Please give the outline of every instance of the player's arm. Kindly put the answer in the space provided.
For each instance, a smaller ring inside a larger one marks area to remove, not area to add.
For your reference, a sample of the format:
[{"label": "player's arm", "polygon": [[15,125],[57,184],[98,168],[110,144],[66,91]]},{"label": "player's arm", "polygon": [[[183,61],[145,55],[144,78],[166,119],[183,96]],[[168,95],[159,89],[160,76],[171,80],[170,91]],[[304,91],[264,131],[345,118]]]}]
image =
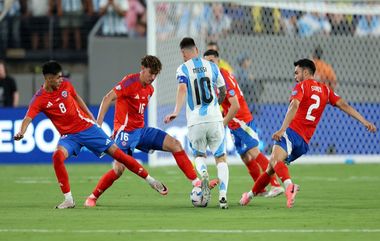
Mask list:
[{"label": "player's arm", "polygon": [[19,141],[17,140],[21,140],[24,136],[25,131],[26,133],[27,128],[32,121],[32,118],[28,116],[26,116],[23,120],[21,124],[21,125],[20,129],[18,133],[14,135],[14,140]]},{"label": "player's arm", "polygon": [[341,98],[341,99],[338,100],[335,105],[341,110],[351,116],[357,120],[365,126],[368,131],[372,132],[376,132],[376,126],[372,123],[366,120],[358,111],[348,104],[345,100]]},{"label": "player's arm", "polygon": [[298,109],[300,104],[300,101],[297,99],[293,99],[289,105],[287,112],[282,125],[281,128],[272,135],[272,139],[279,141],[289,126],[292,120],[293,120]]},{"label": "player's arm", "polygon": [[225,86],[218,87],[219,92],[218,97],[218,101],[219,105],[223,102],[226,96],[226,86],[224,85]]},{"label": "player's arm", "polygon": [[111,104],[117,99],[117,95],[113,89],[112,89],[104,96],[101,103],[99,112],[97,118],[97,123],[101,126],[104,120],[104,118]]},{"label": "player's arm", "polygon": [[226,126],[234,117],[238,111],[240,107],[240,105],[238,99],[236,95],[229,97],[228,100],[230,104],[230,107],[226,115],[223,120],[223,124]]},{"label": "player's arm", "polygon": [[186,100],[187,86],[185,83],[182,83],[178,84],[177,92],[175,109],[174,109],[173,113],[170,114],[165,117],[164,122],[166,124],[170,122],[176,118],[180,112]]},{"label": "player's arm", "polygon": [[95,121],[95,119],[93,115],[83,100],[79,95],[75,95],[74,97],[80,107],[91,119]]}]

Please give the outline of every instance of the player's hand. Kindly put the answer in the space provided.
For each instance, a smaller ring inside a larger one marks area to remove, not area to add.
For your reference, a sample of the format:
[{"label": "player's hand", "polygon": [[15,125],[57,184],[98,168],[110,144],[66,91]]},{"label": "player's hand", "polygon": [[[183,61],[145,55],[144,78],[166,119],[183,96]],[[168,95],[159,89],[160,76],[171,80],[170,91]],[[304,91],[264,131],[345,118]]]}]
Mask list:
[{"label": "player's hand", "polygon": [[272,139],[277,141],[281,141],[280,140],[285,132],[286,131],[280,130],[276,131],[272,136]]},{"label": "player's hand", "polygon": [[364,125],[369,132],[374,132],[372,133],[376,132],[377,128],[376,127],[373,123],[367,121],[367,122],[364,123]]},{"label": "player's hand", "polygon": [[14,138],[13,136],[14,140],[18,141],[19,140],[23,139],[24,135],[23,137],[23,133],[22,135],[20,132],[18,133],[15,135],[14,134]]},{"label": "player's hand", "polygon": [[177,117],[177,114],[172,113],[172,114],[167,115],[164,119],[164,123],[167,124],[169,123]]}]

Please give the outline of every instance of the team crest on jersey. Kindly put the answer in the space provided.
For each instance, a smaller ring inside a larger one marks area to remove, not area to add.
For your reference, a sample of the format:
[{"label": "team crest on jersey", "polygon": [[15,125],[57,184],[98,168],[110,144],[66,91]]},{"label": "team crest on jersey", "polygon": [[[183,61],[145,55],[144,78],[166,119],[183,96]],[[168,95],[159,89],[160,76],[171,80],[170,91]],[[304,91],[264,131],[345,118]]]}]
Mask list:
[{"label": "team crest on jersey", "polygon": [[121,90],[121,85],[118,85],[114,88],[117,90]]},{"label": "team crest on jersey", "polygon": [[293,96],[297,94],[299,92],[295,90],[293,91],[292,91],[291,95]]},{"label": "team crest on jersey", "polygon": [[62,97],[67,98],[68,94],[66,90],[65,90],[61,92]]}]

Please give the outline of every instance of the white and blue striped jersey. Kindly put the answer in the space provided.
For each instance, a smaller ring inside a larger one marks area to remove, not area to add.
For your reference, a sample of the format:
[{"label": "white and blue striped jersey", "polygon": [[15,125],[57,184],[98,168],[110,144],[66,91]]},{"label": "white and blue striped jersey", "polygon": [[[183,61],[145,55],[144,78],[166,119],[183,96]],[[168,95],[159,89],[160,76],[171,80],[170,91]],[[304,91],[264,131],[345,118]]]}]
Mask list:
[{"label": "white and blue striped jersey", "polygon": [[194,58],[187,61],[178,67],[176,74],[176,77],[179,83],[183,83],[187,85],[187,105],[186,109],[187,125],[189,127],[197,124],[209,122],[216,122],[223,121],[223,119],[217,98],[216,89],[225,85],[224,79],[217,65],[211,62],[201,58]]}]

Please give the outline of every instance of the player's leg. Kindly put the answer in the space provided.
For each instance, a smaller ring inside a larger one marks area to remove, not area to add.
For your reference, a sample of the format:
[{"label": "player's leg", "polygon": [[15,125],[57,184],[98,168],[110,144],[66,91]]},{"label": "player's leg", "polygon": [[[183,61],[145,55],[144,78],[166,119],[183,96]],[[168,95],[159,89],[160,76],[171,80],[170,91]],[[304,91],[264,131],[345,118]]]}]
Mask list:
[{"label": "player's leg", "polygon": [[226,150],[225,143],[226,145],[225,136],[225,128],[221,122],[216,122],[214,123],[210,123],[207,130],[208,134],[207,138],[209,147],[215,158],[217,170],[217,174],[219,179],[219,203],[221,208],[224,209],[228,208],[227,201],[227,195],[229,179],[229,169],[227,164],[226,155]]},{"label": "player's leg", "polygon": [[[122,175],[126,168],[123,164],[115,160],[113,162],[112,168],[101,177],[98,182],[92,193],[88,197],[85,202],[83,206],[90,207],[95,207],[98,199],[108,188],[112,186],[115,181]],[[138,142],[141,134],[136,132],[136,135],[122,131],[115,136],[115,142],[118,147],[126,153],[132,152],[130,148],[135,146]]]},{"label": "player's leg", "polygon": [[[243,161],[246,165],[248,169],[252,168],[253,163],[257,164],[258,168],[264,171],[268,168],[269,162],[269,160],[259,151],[258,147],[255,147],[250,149],[245,153],[242,156]],[[285,190],[277,180],[277,176],[276,175],[272,175],[270,182],[270,183],[272,187],[269,192],[265,194],[265,197],[275,197],[282,194]],[[259,175],[257,175],[255,180],[253,175],[251,175],[256,182],[258,178],[259,177],[261,173],[259,169]],[[264,188],[261,192],[261,194],[266,191],[265,190]]]},{"label": "player's leg", "polygon": [[125,166],[119,162],[115,161],[113,161],[113,168],[111,169],[101,177],[99,181],[91,194],[86,200],[84,204],[84,206],[89,207],[95,207],[96,205],[97,200],[108,188],[112,186],[112,185],[123,173],[125,169]]},{"label": "player's leg", "polygon": [[197,182],[199,182],[196,172],[191,162],[179,141],[160,129],[148,127],[142,129],[140,140],[137,146],[138,149],[148,152],[150,150],[157,150],[171,152],[178,166],[189,180],[192,181],[193,185]]},{"label": "player's leg", "polygon": [[[263,188],[264,188],[270,183],[271,177],[275,172],[273,165],[276,165],[277,162],[283,163],[282,160],[284,160],[288,157],[288,153],[278,145],[274,145],[273,147],[272,154],[270,160],[270,165],[268,165],[267,170],[260,175],[260,176],[255,183],[251,191],[247,192],[248,193],[243,193],[240,203],[242,205],[247,205],[254,196],[258,196]],[[276,161],[279,160],[281,161]]]},{"label": "player's leg", "polygon": [[194,162],[196,170],[199,174],[201,177],[208,173],[207,166],[205,162],[206,161],[206,157],[207,141],[206,133],[204,130],[204,124],[197,124],[199,125],[190,126],[188,130],[188,137],[193,154],[195,158]]},{"label": "player's leg", "polygon": [[65,166],[64,161],[70,156],[75,153],[75,154],[79,153],[80,149],[80,145],[71,139],[72,136],[69,135],[65,138],[60,140],[55,151],[52,156],[54,169],[56,176],[62,192],[64,195],[64,201],[60,204],[55,207],[59,209],[71,208],[75,207],[75,203],[72,195],[70,186],[68,173]]},{"label": "player's leg", "polygon": [[[259,139],[254,121],[251,121],[247,123],[242,122],[241,127],[231,131],[234,137],[235,141],[235,145],[239,154],[241,155],[243,161],[247,167],[252,178],[253,178],[255,182],[258,178],[261,172],[266,170],[269,163],[269,161],[260,151],[258,147],[259,145]],[[279,195],[284,191],[280,184],[277,181],[276,176],[272,176],[271,182],[272,188],[270,192],[266,194],[267,197],[271,197]],[[261,194],[265,194],[265,189],[263,189]]]},{"label": "player's leg", "polygon": [[205,164],[206,159],[207,141],[207,133],[205,130],[207,123],[202,123],[188,127],[188,137],[193,154],[195,157],[194,163],[197,171],[200,175],[202,180],[201,179],[201,184],[202,194],[203,198],[209,202],[211,195],[209,183],[209,176],[206,163]]},{"label": "player's leg", "polygon": [[127,168],[134,173],[144,179],[149,183],[151,187],[158,191],[160,194],[165,195],[168,193],[168,189],[160,182],[156,180],[148,174],[147,170],[131,156],[126,154],[115,144],[113,140],[109,138],[101,128],[94,124],[93,126],[79,134],[81,135],[77,137],[84,145],[96,155],[101,156],[105,153],[109,154],[115,160],[123,164]]},{"label": "player's leg", "polygon": [[145,168],[132,157],[126,154],[114,144],[109,148],[105,151],[117,161],[121,163],[132,172],[146,180],[152,188],[159,192],[161,195],[165,195],[169,192],[168,191],[167,187],[162,183],[150,176]]}]

